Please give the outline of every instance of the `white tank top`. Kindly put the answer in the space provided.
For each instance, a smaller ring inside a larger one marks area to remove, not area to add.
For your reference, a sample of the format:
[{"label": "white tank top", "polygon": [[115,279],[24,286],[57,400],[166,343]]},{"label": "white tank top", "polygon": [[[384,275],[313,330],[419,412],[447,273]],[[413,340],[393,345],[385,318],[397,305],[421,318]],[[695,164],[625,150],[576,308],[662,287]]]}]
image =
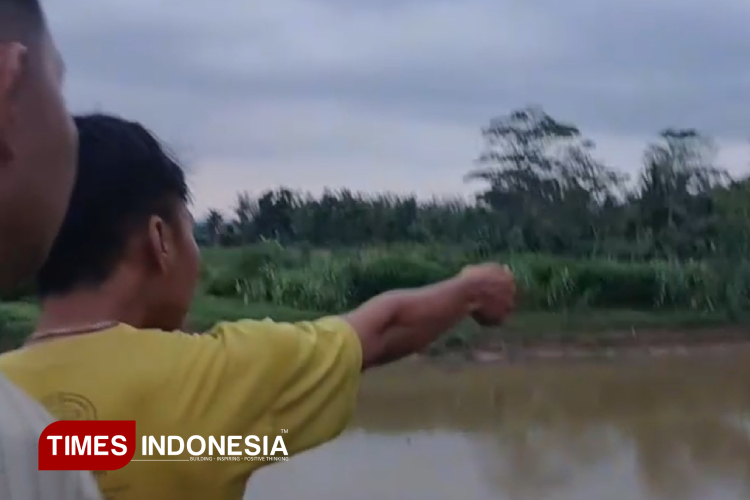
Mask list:
[{"label": "white tank top", "polygon": [[91,472],[71,471],[38,471],[38,442],[44,428],[54,421],[53,417],[39,404],[16,387],[0,374],[0,500],[102,500],[103,497]]}]

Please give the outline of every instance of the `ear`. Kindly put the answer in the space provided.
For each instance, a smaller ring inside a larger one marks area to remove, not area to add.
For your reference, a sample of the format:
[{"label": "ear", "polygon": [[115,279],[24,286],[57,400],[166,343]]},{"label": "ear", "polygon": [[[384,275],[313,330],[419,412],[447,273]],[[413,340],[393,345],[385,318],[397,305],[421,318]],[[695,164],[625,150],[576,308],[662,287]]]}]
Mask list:
[{"label": "ear", "polygon": [[0,166],[13,160],[14,153],[9,140],[10,132],[15,121],[17,112],[15,99],[27,60],[28,48],[17,42],[0,43]]},{"label": "ear", "polygon": [[174,251],[174,247],[171,233],[168,226],[162,218],[157,216],[151,216],[149,220],[148,231],[148,252],[151,259],[157,269],[162,273],[166,273],[168,269],[170,260]]}]

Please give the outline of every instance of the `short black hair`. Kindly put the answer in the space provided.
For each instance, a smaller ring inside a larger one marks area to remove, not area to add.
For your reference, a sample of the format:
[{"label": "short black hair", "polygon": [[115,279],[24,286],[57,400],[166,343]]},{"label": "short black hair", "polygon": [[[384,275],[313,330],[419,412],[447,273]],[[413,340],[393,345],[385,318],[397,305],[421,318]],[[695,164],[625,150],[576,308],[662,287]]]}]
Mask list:
[{"label": "short black hair", "polygon": [[130,238],[134,232],[140,230],[153,214],[174,220],[177,202],[189,203],[190,195],[183,169],[165,150],[154,136],[140,124],[109,115],[93,114],[74,118],[79,132],[79,151],[78,172],[67,214],[47,261],[37,276],[37,292],[42,298],[66,293],[79,287],[100,285],[108,279],[124,255]]},{"label": "short black hair", "polygon": [[39,32],[46,27],[46,20],[39,0],[0,0],[0,42],[22,39],[26,37],[30,32]]}]

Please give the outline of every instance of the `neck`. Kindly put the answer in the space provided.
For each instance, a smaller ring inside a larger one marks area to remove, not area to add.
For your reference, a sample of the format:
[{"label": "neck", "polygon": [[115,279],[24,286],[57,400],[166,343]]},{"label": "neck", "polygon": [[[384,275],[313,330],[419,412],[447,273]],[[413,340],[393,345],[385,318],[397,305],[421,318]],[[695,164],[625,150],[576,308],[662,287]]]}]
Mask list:
[{"label": "neck", "polygon": [[42,332],[61,329],[84,327],[105,322],[113,321],[136,326],[143,322],[145,315],[143,308],[138,305],[137,301],[125,299],[101,289],[99,290],[90,290],[76,291],[57,297],[50,297],[43,300],[41,314],[37,323],[36,332]]}]

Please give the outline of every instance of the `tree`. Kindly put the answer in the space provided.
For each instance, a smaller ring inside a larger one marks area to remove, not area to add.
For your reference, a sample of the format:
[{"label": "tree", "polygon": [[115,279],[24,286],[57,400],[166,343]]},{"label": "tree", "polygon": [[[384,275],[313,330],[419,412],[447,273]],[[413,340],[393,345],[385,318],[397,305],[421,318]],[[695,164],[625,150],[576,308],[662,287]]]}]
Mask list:
[{"label": "tree", "polygon": [[639,218],[638,224],[641,231],[646,230],[652,234],[657,254],[663,256],[683,256],[693,253],[696,245],[711,248],[715,236],[714,225],[713,191],[717,188],[724,187],[730,179],[726,171],[715,166],[716,149],[712,140],[693,129],[677,129],[669,128],[660,133],[658,141],[649,145],[644,155],[644,167],[640,175]]},{"label": "tree", "polygon": [[264,193],[257,201],[257,210],[253,220],[255,232],[261,238],[281,240],[285,241],[289,240],[294,236],[293,217],[293,212],[297,204],[297,195],[289,189],[285,188],[281,188],[276,191],[269,191]]},{"label": "tree", "polygon": [[[570,251],[572,240],[597,239],[596,232],[588,223],[590,211],[595,213],[625,179],[593,157],[594,143],[583,137],[577,126],[554,119],[539,107],[529,107],[511,112],[508,116],[493,119],[482,132],[487,147],[478,159],[479,167],[468,174],[467,180],[481,180],[489,183],[488,189],[478,195],[478,201],[496,211],[503,213],[508,234],[515,234],[528,245],[529,250],[548,248],[560,251]],[[561,217],[567,218],[567,223],[561,223]]]},{"label": "tree", "polygon": [[253,225],[259,211],[258,202],[250,196],[248,192],[245,191],[238,194],[234,212],[237,219],[235,225],[236,236],[243,242],[247,243],[253,241],[255,237]]},{"label": "tree", "polygon": [[209,245],[216,246],[219,242],[224,229],[224,220],[222,214],[218,211],[214,209],[210,209],[205,221],[209,239]]},{"label": "tree", "polygon": [[[634,186],[626,186],[627,177],[598,159],[594,143],[583,136],[578,127],[550,116],[539,107],[526,107],[495,118],[481,131],[486,145],[466,180],[484,183],[473,201],[458,199],[420,201],[414,196],[389,193],[359,193],[346,189],[325,191],[320,197],[283,187],[266,191],[255,198],[244,192],[238,195],[231,221],[224,221],[219,245],[240,245],[267,239],[325,247],[391,244],[414,242],[464,246],[484,255],[494,252],[529,251],[562,254],[577,257],[600,256],[631,259],[668,258],[695,259],[717,258],[736,259],[750,248],[747,183],[732,183],[727,173],[716,165],[716,147],[711,139],[692,129],[665,128],[644,150],[642,167]],[[214,214],[212,222],[196,225],[196,236],[202,244],[215,244],[219,222]]]}]

